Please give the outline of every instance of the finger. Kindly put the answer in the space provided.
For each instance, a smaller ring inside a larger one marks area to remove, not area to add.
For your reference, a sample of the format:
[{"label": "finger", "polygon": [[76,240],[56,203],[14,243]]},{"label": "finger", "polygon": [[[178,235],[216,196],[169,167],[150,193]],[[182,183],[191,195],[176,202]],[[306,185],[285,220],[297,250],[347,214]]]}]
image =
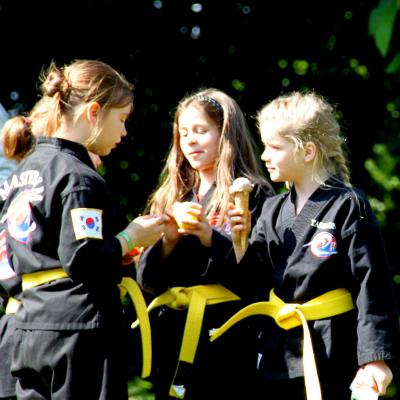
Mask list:
[{"label": "finger", "polygon": [[237,209],[229,210],[228,210],[227,214],[229,218],[232,218],[238,216],[243,217],[244,215],[244,211],[236,208]]},{"label": "finger", "polygon": [[370,387],[371,388],[377,392],[378,392],[378,388],[376,384],[375,380],[368,370],[364,368],[360,368],[357,373],[356,378],[355,380],[357,385]]},{"label": "finger", "polygon": [[234,209],[235,207],[234,203],[230,202],[228,204],[228,210]]},{"label": "finger", "polygon": [[389,383],[384,377],[380,376],[374,378],[375,389],[380,395],[384,395],[386,394],[386,390]]},{"label": "finger", "polygon": [[235,232],[242,231],[246,229],[246,226],[242,224],[238,224],[234,226],[230,229]]},{"label": "finger", "polygon": [[203,208],[203,206],[201,204],[197,203],[191,203],[189,207],[189,210],[195,210],[201,212]]},{"label": "finger", "polygon": [[247,222],[242,218],[244,217],[239,216],[235,216],[231,218],[231,223],[234,223],[235,225],[240,224],[244,224]]}]

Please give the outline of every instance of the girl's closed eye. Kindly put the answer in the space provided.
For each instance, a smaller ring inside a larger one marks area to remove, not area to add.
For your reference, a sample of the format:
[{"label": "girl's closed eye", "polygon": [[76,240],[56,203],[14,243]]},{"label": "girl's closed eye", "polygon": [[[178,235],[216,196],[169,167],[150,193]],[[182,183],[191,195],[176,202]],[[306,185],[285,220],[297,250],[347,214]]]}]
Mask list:
[{"label": "girl's closed eye", "polygon": [[267,142],[265,143],[264,144],[265,148],[274,149],[278,149],[282,148],[282,145],[278,143],[272,142]]},{"label": "girl's closed eye", "polygon": [[196,133],[200,134],[204,134],[204,133],[208,132],[208,129],[205,127],[196,127],[195,132]]},{"label": "girl's closed eye", "polygon": [[178,131],[178,132],[181,137],[186,137],[188,134],[187,130],[182,130],[184,129]]}]

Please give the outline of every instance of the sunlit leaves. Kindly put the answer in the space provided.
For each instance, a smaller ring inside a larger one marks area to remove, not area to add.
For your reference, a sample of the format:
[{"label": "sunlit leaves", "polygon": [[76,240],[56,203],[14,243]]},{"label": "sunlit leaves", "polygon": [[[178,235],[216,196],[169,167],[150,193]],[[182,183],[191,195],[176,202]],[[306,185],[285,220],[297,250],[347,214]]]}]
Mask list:
[{"label": "sunlit leaves", "polygon": [[346,11],[344,14],[344,18],[347,20],[351,20],[353,16],[353,13],[350,11]]},{"label": "sunlit leaves", "polygon": [[371,12],[369,22],[369,32],[374,38],[376,45],[380,52],[382,56],[386,56],[389,48],[393,30],[393,28],[398,8],[397,5],[397,0],[380,0],[378,6]]},{"label": "sunlit leaves", "polygon": [[333,51],[335,47],[336,43],[336,36],[334,35],[330,35],[327,42],[326,47],[329,51]]},{"label": "sunlit leaves", "polygon": [[400,190],[400,180],[396,173],[396,167],[399,162],[399,157],[393,156],[389,151],[386,144],[376,144],[372,147],[375,154],[375,159],[368,158],[365,162],[365,167],[377,185],[383,188],[385,192],[384,192],[382,200],[372,197],[370,199],[371,205],[381,223],[386,223],[386,214],[390,211],[395,209],[396,204],[393,198],[392,192],[396,190]]},{"label": "sunlit leaves", "polygon": [[373,145],[373,150],[376,156],[376,160],[370,159],[365,160],[365,166],[374,180],[384,187],[386,191],[391,191],[395,189],[400,190],[400,181],[399,177],[395,174],[395,170],[396,166],[399,162],[399,158],[392,155],[389,151],[386,144],[382,143]]},{"label": "sunlit leaves", "polygon": [[246,85],[245,82],[241,81],[238,79],[234,79],[232,82],[232,87],[236,90],[240,92],[241,92],[245,89]]},{"label": "sunlit leaves", "polygon": [[129,161],[125,160],[121,160],[123,161],[120,161],[120,165],[121,169],[125,170],[126,169],[129,167]]},{"label": "sunlit leaves", "polygon": [[278,66],[283,69],[287,68],[288,64],[288,61],[285,59],[280,59],[278,62]]},{"label": "sunlit leaves", "polygon": [[292,65],[293,67],[294,72],[298,75],[304,75],[306,74],[309,67],[309,65],[308,61],[299,59],[300,60],[295,60]]},{"label": "sunlit leaves", "polygon": [[386,73],[389,74],[396,72],[399,69],[400,65],[400,53],[398,50],[395,55],[385,70]]}]

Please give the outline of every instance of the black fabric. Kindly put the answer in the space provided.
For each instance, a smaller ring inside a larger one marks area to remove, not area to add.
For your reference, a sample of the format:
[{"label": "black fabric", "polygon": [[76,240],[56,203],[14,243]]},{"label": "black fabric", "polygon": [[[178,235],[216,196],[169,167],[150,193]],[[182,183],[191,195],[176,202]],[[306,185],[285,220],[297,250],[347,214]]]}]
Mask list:
[{"label": "black fabric", "polygon": [[[11,265],[18,274],[23,274],[62,267],[70,277],[58,280],[24,291],[22,298],[22,306],[16,317],[17,325],[22,328],[31,329],[91,329],[108,325],[121,318],[121,307],[117,285],[120,279],[121,259],[121,248],[119,242],[114,236],[118,231],[114,224],[115,212],[104,180],[95,170],[86,149],[80,144],[60,139],[43,137],[39,138],[34,152],[21,163],[3,185],[0,194],[6,197],[2,214],[7,232],[7,254]],[[70,210],[84,208],[100,210],[102,218],[102,240],[89,238],[76,239]],[[15,217],[9,216],[10,206],[17,197],[24,195],[29,198],[31,231],[25,240],[16,239],[11,228],[15,226]]]},{"label": "black fabric", "polygon": [[16,386],[16,378],[11,375],[11,358],[14,347],[15,333],[15,326],[13,314],[5,314],[0,319],[0,392],[0,398],[7,397],[11,397],[16,395],[15,384]]},{"label": "black fabric", "polygon": [[[237,268],[226,248],[213,249],[214,253],[223,252],[216,258],[220,261],[225,254],[227,264],[236,270],[236,274],[242,277],[243,294],[251,287],[258,296],[258,300],[268,300],[269,289],[273,288],[278,296],[287,303],[303,303],[331,290],[342,288],[348,289],[352,295],[356,309],[340,315],[308,323],[311,332],[316,360],[323,382],[328,382],[330,372],[335,371],[335,381],[350,382],[359,366],[370,361],[399,359],[399,342],[398,311],[395,303],[385,250],[379,226],[364,193],[351,189],[332,179],[317,189],[310,197],[299,214],[295,215],[294,209],[295,191],[279,195],[266,200],[263,210],[251,235],[249,249]],[[301,327],[286,331],[278,327],[271,318],[259,319],[261,330],[259,345],[259,374],[269,379],[283,380],[303,376],[302,343],[303,333]]]},{"label": "black fabric", "polygon": [[[240,324],[229,332],[220,340],[210,343],[209,338],[209,331],[220,326],[228,318],[246,304],[242,300],[207,306],[205,312],[202,330],[196,355],[193,365],[182,363],[178,369],[175,384],[183,384],[186,388],[185,400],[252,398],[257,357],[256,348],[256,331],[250,321]],[[149,248],[143,253],[137,266],[138,272],[138,279],[142,286],[156,295],[161,293],[169,287],[180,286],[190,286],[215,283],[221,283],[229,288],[229,282],[225,279],[228,273],[222,266],[215,263],[211,268],[209,262],[210,250],[201,245],[197,236],[183,236],[166,262],[160,262],[161,241]],[[186,317],[188,310],[177,310],[166,307],[161,307],[150,314],[153,339],[153,374],[151,378],[154,384],[155,396],[157,400],[170,399],[168,392],[176,371]],[[270,193],[260,188],[255,188],[250,198],[250,208],[255,221],[260,213],[265,197]],[[221,234],[231,247],[229,232],[226,225],[221,228]],[[211,190],[202,200],[203,205],[207,204],[212,193]],[[195,193],[185,200],[196,201]]]},{"label": "black fabric", "polygon": [[[0,188],[0,195],[4,201],[1,218],[3,222],[1,234],[6,233],[6,246],[1,249],[1,268],[7,272],[14,270],[17,276],[0,283],[7,292],[16,294],[23,303],[13,318],[18,329],[20,342],[16,343],[12,366],[13,374],[18,377],[18,396],[22,399],[127,399],[127,355],[131,356],[131,348],[125,355],[127,331],[117,285],[123,275],[127,275],[127,267],[121,266],[122,254],[120,243],[114,236],[122,228],[120,216],[114,207],[104,179],[95,171],[87,150],[80,144],[61,139],[43,137],[38,139],[35,149],[17,168]],[[69,277],[45,283],[21,292],[21,275],[62,267]],[[85,219],[85,213],[73,221],[72,210],[94,210],[93,218]],[[87,234],[77,236],[78,231],[94,228]]]},{"label": "black fabric", "polygon": [[13,373],[18,377],[17,388],[17,396],[19,400],[43,399],[44,400],[124,400],[128,399],[126,382],[127,380],[125,360],[121,342],[112,331],[102,330],[89,330],[81,332],[66,331],[21,330],[17,329],[16,352],[13,362]]},{"label": "black fabric", "polygon": [[[260,378],[256,385],[257,389],[255,392],[258,394],[251,400],[262,400],[269,399],[284,400],[288,399],[293,400],[307,400],[304,382],[304,378],[298,378],[279,380]],[[341,379],[334,370],[327,374],[320,374],[320,378],[322,381],[322,388],[321,392],[323,400],[349,400],[351,396],[350,383],[348,379]]]}]

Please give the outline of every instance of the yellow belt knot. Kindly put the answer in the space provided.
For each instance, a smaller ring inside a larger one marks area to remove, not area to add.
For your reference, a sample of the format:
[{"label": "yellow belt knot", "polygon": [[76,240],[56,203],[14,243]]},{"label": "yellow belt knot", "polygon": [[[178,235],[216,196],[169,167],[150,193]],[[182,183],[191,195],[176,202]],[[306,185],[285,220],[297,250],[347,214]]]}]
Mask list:
[{"label": "yellow belt knot", "polygon": [[[154,299],[147,308],[148,312],[158,307],[165,305],[174,309],[179,310],[188,309],[186,319],[178,363],[175,373],[174,378],[175,379],[181,361],[186,363],[193,364],[200,336],[205,309],[206,306],[230,301],[241,300],[238,296],[223,286],[218,284],[211,284],[207,285],[201,285],[189,287],[172,287]],[[171,384],[169,395],[176,398],[184,398],[185,393],[185,389],[184,385],[177,386]],[[142,323],[138,320],[131,325],[134,327]]]},{"label": "yellow belt knot", "polygon": [[254,303],[242,309],[234,315],[220,327],[213,332],[210,339],[212,341],[219,337],[235,324],[245,318],[256,315],[263,315],[272,317],[279,327],[286,330],[296,327],[302,326],[303,330],[303,362],[305,385],[308,400],[322,400],[318,374],[312,344],[311,335],[307,321],[327,318],[350,311],[354,306],[350,292],[346,289],[340,288],[325,293],[303,304],[290,303],[286,303],[282,300],[271,289],[269,301]]},{"label": "yellow belt knot", "polygon": [[190,301],[188,294],[184,292],[185,288],[181,287],[174,287],[170,289],[171,296],[175,298],[167,305],[170,307],[179,310],[187,309],[189,305]]},{"label": "yellow belt knot", "polygon": [[288,330],[301,325],[301,320],[298,315],[297,311],[299,304],[292,303],[288,303],[283,306],[277,313],[274,319],[278,326],[283,329]]}]

